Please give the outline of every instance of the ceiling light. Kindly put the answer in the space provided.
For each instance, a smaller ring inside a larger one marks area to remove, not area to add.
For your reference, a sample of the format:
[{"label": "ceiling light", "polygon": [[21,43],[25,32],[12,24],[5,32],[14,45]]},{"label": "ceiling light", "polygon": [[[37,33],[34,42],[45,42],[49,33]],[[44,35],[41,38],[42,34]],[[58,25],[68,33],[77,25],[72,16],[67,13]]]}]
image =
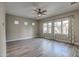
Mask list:
[{"label": "ceiling light", "polygon": [[43,15],[39,14],[38,14],[39,17]]}]

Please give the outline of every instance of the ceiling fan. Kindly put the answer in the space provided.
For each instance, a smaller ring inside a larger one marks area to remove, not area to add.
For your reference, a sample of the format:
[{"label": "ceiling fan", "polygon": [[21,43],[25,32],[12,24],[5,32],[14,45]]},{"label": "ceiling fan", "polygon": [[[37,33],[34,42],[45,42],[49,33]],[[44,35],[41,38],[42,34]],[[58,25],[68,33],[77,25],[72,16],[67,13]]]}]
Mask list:
[{"label": "ceiling fan", "polygon": [[33,11],[35,11],[37,15],[37,16],[41,17],[40,16],[46,15],[47,10],[42,10],[41,8],[37,8]]}]

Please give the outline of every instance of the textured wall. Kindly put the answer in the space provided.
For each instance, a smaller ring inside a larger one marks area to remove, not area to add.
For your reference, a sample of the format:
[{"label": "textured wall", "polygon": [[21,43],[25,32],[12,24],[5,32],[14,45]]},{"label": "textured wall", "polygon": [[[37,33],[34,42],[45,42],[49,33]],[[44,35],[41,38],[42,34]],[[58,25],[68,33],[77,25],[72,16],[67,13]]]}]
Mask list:
[{"label": "textured wall", "polygon": [[[7,41],[12,41],[26,39],[36,37],[37,37],[37,21],[30,19],[17,16],[15,16],[7,14],[6,17],[6,27],[7,25],[6,29],[7,28],[6,30],[7,34],[6,32],[7,37]],[[17,24],[14,24],[14,21],[17,20],[19,21],[19,24],[15,25]],[[26,26],[25,27],[24,22],[28,22],[28,25]],[[32,27],[32,23],[35,23],[34,27],[33,25]]]},{"label": "textured wall", "polygon": [[6,40],[5,37],[6,39],[5,32],[5,11],[4,4],[2,3],[0,3],[0,57],[5,56],[6,56]]}]

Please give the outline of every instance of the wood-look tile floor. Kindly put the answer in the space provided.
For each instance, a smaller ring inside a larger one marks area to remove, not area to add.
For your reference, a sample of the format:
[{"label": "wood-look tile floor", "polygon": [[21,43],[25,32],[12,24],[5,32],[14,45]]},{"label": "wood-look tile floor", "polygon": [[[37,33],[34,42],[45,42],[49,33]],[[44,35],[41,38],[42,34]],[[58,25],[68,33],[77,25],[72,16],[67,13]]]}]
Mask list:
[{"label": "wood-look tile floor", "polygon": [[7,57],[72,57],[77,56],[78,58],[79,54],[79,46],[72,45],[68,44],[55,41],[51,40],[44,39],[40,38],[35,38],[35,39],[21,40],[12,42],[8,42],[7,45]]}]

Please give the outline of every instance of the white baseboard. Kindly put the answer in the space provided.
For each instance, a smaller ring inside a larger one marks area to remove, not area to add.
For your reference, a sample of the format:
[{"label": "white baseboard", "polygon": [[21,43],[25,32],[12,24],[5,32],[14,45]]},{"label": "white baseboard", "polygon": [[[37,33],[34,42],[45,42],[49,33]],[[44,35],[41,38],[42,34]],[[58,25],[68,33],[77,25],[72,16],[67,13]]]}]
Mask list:
[{"label": "white baseboard", "polygon": [[34,38],[35,37],[24,37],[26,38],[22,38],[14,39],[8,40],[5,42],[9,42],[13,41],[22,40]]}]

